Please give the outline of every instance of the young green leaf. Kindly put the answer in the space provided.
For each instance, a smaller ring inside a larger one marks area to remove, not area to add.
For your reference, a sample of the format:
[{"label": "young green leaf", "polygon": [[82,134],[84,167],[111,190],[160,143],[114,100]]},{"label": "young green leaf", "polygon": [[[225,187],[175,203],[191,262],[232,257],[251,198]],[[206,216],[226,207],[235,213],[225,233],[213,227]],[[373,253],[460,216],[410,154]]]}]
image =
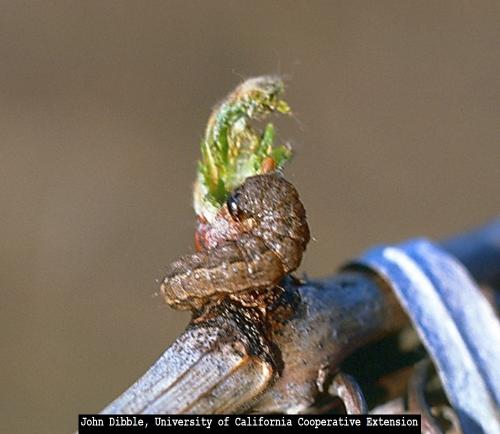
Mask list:
[{"label": "young green leaf", "polygon": [[284,87],[282,79],[272,76],[263,76],[246,80],[215,108],[209,119],[201,146],[201,158],[198,165],[198,172],[194,193],[194,204],[196,213],[209,221],[226,200],[232,190],[242,184],[247,177],[261,173],[264,169],[263,163],[271,158],[275,167],[280,168],[291,158],[292,153],[290,147],[286,145],[274,146],[275,134],[274,126],[269,122],[261,132],[252,122],[261,120],[272,113],[289,114],[291,109],[281,97]]}]

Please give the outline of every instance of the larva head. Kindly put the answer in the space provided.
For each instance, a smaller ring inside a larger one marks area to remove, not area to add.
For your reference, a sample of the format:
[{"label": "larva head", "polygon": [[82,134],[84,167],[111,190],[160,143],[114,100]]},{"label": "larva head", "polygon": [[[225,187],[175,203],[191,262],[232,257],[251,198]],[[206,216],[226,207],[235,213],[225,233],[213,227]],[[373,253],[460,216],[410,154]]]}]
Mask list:
[{"label": "larva head", "polygon": [[310,238],[304,207],[294,186],[277,173],[275,172],[270,174],[258,175],[247,178],[243,184],[232,192],[226,203],[227,210],[234,221],[239,223],[245,232],[249,232],[259,237],[279,256],[283,263],[286,272],[293,271],[300,263],[302,255]]},{"label": "larva head", "polygon": [[263,217],[274,214],[281,218],[283,211],[289,210],[298,212],[303,215],[303,207],[300,201],[296,190],[291,183],[290,183],[277,173],[273,172],[268,174],[254,176],[247,178],[243,184],[232,192],[226,202],[227,208],[233,219],[241,223],[252,224],[247,220],[261,221]]}]

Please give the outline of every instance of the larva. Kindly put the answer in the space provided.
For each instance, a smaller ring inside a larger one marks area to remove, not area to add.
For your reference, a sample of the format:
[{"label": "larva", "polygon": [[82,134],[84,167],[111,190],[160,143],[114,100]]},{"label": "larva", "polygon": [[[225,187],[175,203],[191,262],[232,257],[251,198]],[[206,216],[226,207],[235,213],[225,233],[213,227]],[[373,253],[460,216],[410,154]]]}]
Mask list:
[{"label": "larva", "polygon": [[275,172],[250,177],[232,192],[221,212],[229,217],[238,228],[237,235],[227,236],[209,249],[184,256],[171,264],[161,286],[161,290],[167,303],[176,309],[199,309],[211,300],[231,295],[233,299],[249,291],[272,288],[281,280],[284,275],[293,271],[299,266],[310,235],[304,207],[294,186]]}]

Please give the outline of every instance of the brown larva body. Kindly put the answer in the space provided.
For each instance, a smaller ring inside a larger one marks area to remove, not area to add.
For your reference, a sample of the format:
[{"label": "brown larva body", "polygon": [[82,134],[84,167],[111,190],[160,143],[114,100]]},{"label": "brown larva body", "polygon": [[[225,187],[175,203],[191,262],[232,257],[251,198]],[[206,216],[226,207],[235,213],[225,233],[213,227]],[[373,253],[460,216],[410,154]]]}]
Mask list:
[{"label": "brown larva body", "polygon": [[207,250],[184,256],[172,263],[160,288],[168,304],[178,309],[198,309],[210,301],[228,296],[236,300],[240,293],[243,299],[246,292],[274,287],[284,275],[296,269],[300,264],[302,256],[310,237],[304,208],[293,185],[276,173],[249,177],[242,186],[235,189],[221,211],[226,218],[233,219],[239,230],[238,235],[224,238]]}]

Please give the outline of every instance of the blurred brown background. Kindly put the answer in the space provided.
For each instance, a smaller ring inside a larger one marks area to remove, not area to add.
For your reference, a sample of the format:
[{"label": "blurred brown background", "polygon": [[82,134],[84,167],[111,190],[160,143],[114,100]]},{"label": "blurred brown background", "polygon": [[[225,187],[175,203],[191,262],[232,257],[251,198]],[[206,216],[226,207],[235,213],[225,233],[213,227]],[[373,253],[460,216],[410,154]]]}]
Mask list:
[{"label": "blurred brown background", "polygon": [[0,319],[1,323],[0,432],[49,433],[74,431],[78,413],[97,412],[135,380],[186,325],[189,315],[169,310],[155,294],[164,267],[177,256],[192,250],[193,222],[191,190],[200,139],[211,106],[246,76],[280,72],[288,77],[288,99],[297,117],[279,122],[280,137],[295,144],[296,157],[286,173],[300,191],[307,208],[315,241],[310,244],[302,269],[314,276],[333,273],[340,263],[376,243],[396,241],[419,234],[440,238],[482,222],[498,213],[500,177],[500,4],[496,2],[449,1],[433,2],[312,2],[164,1],[6,2],[0,3]]}]

